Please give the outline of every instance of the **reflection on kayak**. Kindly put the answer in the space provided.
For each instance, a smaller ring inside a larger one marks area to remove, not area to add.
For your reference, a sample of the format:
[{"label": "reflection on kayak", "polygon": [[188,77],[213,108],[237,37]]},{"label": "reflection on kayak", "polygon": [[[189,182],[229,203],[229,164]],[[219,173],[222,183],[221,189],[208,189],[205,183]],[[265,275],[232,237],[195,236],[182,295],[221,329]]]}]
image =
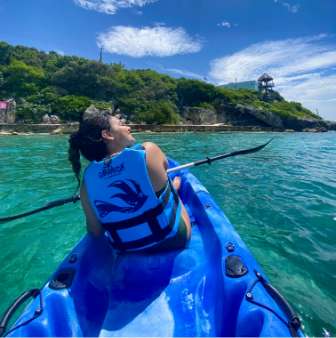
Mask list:
[{"label": "reflection on kayak", "polygon": [[[216,204],[204,186],[186,169],[178,173],[183,178],[179,193],[189,213],[193,225],[191,241],[187,249],[153,254],[116,254],[104,239],[98,240],[86,235],[63,262],[42,290],[33,294],[35,298],[8,332],[8,336],[158,336],[165,337],[204,336],[303,336],[299,320],[289,305],[278,292],[268,282],[262,270],[244,244],[226,217]],[[177,165],[172,160],[170,166]]]}]

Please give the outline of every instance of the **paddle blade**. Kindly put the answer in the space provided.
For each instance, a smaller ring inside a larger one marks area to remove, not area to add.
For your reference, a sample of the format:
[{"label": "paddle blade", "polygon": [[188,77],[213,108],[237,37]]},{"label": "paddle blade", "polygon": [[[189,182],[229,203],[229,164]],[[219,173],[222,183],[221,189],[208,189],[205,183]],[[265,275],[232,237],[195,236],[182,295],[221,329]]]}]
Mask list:
[{"label": "paddle blade", "polygon": [[253,148],[245,149],[232,152],[219,155],[210,158],[208,157],[207,159],[201,160],[194,162],[194,165],[197,166],[206,163],[210,164],[211,162],[226,158],[240,155],[244,155],[254,153],[259,151],[266,147],[273,139],[272,137],[269,141],[264,144],[258,146]]}]

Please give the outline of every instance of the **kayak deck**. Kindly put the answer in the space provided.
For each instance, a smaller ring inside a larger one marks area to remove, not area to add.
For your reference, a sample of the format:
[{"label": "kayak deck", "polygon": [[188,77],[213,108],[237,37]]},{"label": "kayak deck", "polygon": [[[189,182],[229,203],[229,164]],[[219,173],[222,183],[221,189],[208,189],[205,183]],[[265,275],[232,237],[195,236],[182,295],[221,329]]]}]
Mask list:
[{"label": "kayak deck", "polygon": [[[183,171],[180,194],[192,220],[192,237],[187,249],[176,251],[171,251],[155,254],[116,254],[105,240],[98,240],[86,235],[65,260],[42,290],[43,311],[35,319],[11,332],[9,336],[159,336],[167,337],[181,336],[290,336],[286,314],[274,299],[266,292],[265,288],[256,276],[256,271],[264,274],[230,223],[206,190],[192,174]],[[15,326],[32,318],[41,301],[36,298],[19,319]],[[275,313],[264,307],[251,302],[251,300],[271,308]],[[253,296],[249,300],[249,291]],[[296,334],[303,335],[300,330]]]}]

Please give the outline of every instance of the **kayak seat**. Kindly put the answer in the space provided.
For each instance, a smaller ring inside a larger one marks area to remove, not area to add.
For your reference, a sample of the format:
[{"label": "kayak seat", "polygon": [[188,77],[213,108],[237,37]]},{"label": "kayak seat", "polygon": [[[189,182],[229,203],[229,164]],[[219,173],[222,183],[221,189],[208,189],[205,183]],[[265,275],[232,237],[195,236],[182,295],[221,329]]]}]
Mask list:
[{"label": "kayak seat", "polygon": [[[206,255],[199,253],[204,250],[201,235],[195,226],[191,243],[187,249],[154,254],[117,254],[107,245],[89,237],[84,255],[82,255],[75,279],[70,289],[77,318],[84,336],[162,336],[201,335],[199,328],[195,327],[195,322],[205,316],[203,303],[211,277],[214,272],[207,268]],[[215,298],[216,289],[213,287],[211,307]],[[210,330],[210,325],[205,325],[206,330]],[[209,273],[203,274],[208,269]]]}]

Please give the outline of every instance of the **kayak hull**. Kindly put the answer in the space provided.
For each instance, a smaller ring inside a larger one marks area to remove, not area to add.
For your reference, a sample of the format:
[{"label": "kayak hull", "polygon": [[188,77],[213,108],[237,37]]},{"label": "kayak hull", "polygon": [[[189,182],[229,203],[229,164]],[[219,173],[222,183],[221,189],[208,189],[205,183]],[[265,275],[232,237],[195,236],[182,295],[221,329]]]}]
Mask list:
[{"label": "kayak hull", "polygon": [[[30,322],[10,332],[8,336],[139,336],[173,337],[194,336],[289,336],[293,334],[303,336],[302,331],[291,328],[288,312],[281,302],[270,294],[265,286],[267,280],[262,270],[228,220],[204,186],[187,170],[180,172],[182,179],[180,195],[189,213],[192,223],[192,237],[187,249],[175,251],[168,251],[156,254],[146,254],[134,253],[120,255],[113,251],[107,241],[86,235],[61,264],[48,283],[42,288],[41,299],[37,297],[27,308],[15,324],[14,327],[31,320]],[[43,310],[36,313],[36,309],[41,308],[41,300]]]}]

